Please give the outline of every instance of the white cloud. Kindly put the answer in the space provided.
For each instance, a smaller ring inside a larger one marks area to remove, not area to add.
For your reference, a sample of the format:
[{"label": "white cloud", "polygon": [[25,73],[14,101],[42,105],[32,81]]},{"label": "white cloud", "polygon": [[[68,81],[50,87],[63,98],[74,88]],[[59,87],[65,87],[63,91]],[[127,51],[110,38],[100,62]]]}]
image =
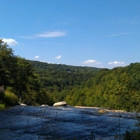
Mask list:
[{"label": "white cloud", "polygon": [[55,31],[53,32],[48,32],[36,35],[36,37],[49,38],[59,37],[66,36],[66,33],[61,31]]},{"label": "white cloud", "polygon": [[40,57],[38,55],[34,57],[37,59]]},{"label": "white cloud", "polygon": [[15,40],[10,38],[3,38],[3,41],[9,45],[10,46],[15,46],[19,43]]},{"label": "white cloud", "polygon": [[108,65],[116,65],[117,66],[124,65],[124,62],[115,61],[113,62],[109,62]]},{"label": "white cloud", "polygon": [[59,59],[63,57],[60,55],[58,56],[56,56],[55,59]]},{"label": "white cloud", "polygon": [[89,64],[98,65],[102,63],[95,60],[87,60],[82,63],[84,64],[91,65]]},{"label": "white cloud", "polygon": [[39,34],[31,36],[21,36],[21,38],[31,39],[40,38],[52,38],[59,37],[66,36],[67,33],[66,32],[58,31],[54,31],[50,32],[46,32]]}]

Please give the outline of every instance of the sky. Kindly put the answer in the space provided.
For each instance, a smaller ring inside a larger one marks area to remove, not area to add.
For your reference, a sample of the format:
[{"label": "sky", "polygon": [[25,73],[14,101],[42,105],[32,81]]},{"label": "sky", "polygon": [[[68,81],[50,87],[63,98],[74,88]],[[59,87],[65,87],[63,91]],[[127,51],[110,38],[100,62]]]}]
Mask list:
[{"label": "sky", "polygon": [[0,38],[9,45],[9,47],[13,49],[15,55],[19,56],[26,59],[56,64],[63,64],[77,66],[87,66],[101,68],[107,68],[111,69],[115,67],[121,66],[126,66],[131,63],[140,62],[140,0],[10,0],[0,0]]}]

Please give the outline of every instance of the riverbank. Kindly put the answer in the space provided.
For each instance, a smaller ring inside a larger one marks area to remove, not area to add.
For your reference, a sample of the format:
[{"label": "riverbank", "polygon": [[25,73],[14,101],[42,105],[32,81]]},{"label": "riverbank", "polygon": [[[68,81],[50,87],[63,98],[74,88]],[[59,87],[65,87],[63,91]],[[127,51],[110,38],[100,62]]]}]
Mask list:
[{"label": "riverbank", "polygon": [[91,108],[95,109],[104,110],[106,112],[116,112],[125,113],[127,111],[123,110],[119,110],[113,109],[109,109],[98,107],[93,107],[79,106],[75,106],[75,108],[86,108],[84,109],[89,108],[93,109]]},{"label": "riverbank", "polygon": [[[66,107],[61,107],[43,106],[45,107],[37,106],[25,106],[17,105],[19,106],[14,106],[2,111],[0,111],[0,117],[1,115],[0,121],[1,125],[0,126],[0,138],[11,140],[19,139],[20,137],[20,140],[28,139],[28,140],[32,139],[36,140],[41,139],[39,140],[50,139],[72,139],[81,140],[90,139],[92,135],[96,139],[109,140],[107,139],[114,140],[114,135],[118,134],[118,136],[123,136],[129,125],[133,130],[135,127],[135,123],[136,125],[137,121],[134,117],[130,117],[129,118],[128,113],[123,113],[121,119],[120,117],[120,122],[119,122],[118,115],[120,113],[113,113],[109,112],[104,114],[104,113],[99,114],[98,110],[101,110],[101,108],[91,107],[80,107],[75,108],[70,106]],[[119,129],[119,124],[117,124],[120,123],[120,132]]]}]

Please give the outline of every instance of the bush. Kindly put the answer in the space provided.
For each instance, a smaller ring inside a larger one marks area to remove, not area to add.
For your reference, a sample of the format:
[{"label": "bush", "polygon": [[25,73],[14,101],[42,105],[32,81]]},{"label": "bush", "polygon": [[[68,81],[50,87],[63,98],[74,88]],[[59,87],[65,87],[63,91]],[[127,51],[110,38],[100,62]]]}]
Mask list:
[{"label": "bush", "polygon": [[5,93],[4,102],[8,105],[16,105],[18,102],[18,98],[14,93],[7,91]]},{"label": "bush", "polygon": [[133,131],[126,131],[126,132],[124,136],[124,140],[140,140],[140,131],[136,130],[131,130]]},{"label": "bush", "polygon": [[0,110],[5,108],[5,104],[1,104],[0,102]]},{"label": "bush", "polygon": [[136,125],[137,129],[133,130],[135,129],[131,130],[131,129],[126,131],[125,136],[124,134],[124,139],[122,140],[140,140],[140,119],[139,121]]}]

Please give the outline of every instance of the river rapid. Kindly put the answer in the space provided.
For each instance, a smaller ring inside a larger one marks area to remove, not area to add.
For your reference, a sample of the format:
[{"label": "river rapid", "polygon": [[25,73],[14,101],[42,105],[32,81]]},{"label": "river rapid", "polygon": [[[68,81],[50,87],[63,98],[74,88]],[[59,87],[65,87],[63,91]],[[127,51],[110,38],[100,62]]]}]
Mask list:
[{"label": "river rapid", "polygon": [[100,108],[78,108],[67,106],[69,107],[53,107],[47,106],[43,107],[25,106],[16,106],[0,111],[0,140],[94,140],[115,140],[120,138],[125,132],[128,128],[134,129],[137,122],[133,113],[129,112],[118,112],[108,111],[103,113],[99,113]]}]

